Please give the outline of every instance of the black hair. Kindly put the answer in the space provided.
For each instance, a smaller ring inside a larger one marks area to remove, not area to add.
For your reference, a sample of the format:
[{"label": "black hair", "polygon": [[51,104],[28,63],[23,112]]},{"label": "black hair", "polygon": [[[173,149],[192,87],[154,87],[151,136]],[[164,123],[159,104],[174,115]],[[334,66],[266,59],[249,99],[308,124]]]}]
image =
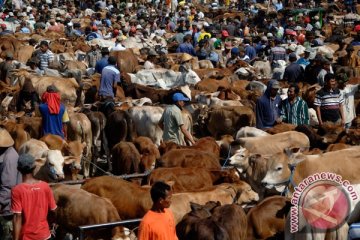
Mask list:
[{"label": "black hair", "polygon": [[47,41],[41,41],[40,44],[40,46],[45,46],[49,47],[49,45]]},{"label": "black hair", "polygon": [[299,90],[299,86],[296,84],[294,83],[290,85],[289,88],[290,90],[290,88],[294,88],[296,94],[298,94],[300,89]]},{"label": "black hair", "polygon": [[110,56],[108,59],[108,63],[111,65],[115,65],[116,63],[116,58],[114,56]]},{"label": "black hair", "polygon": [[328,82],[332,79],[335,79],[335,75],[331,73],[327,73],[324,78],[324,82]]},{"label": "black hair", "polygon": [[166,192],[171,190],[171,187],[167,184],[161,181],[156,181],[152,186],[150,192],[152,201],[155,203],[159,201],[160,197],[161,198],[165,199],[166,195]]}]

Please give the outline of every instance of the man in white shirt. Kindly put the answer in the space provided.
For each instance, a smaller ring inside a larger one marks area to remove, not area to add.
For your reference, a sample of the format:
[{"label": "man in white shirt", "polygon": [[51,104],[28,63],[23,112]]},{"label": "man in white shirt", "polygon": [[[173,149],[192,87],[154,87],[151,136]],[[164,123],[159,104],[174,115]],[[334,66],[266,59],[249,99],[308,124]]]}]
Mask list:
[{"label": "man in white shirt", "polygon": [[337,75],[338,87],[342,96],[344,100],[343,106],[343,110],[345,117],[345,129],[349,129],[351,126],[353,119],[355,119],[356,115],[356,113],[354,101],[354,96],[359,89],[359,84],[355,84],[355,85],[347,83],[348,79],[347,75],[345,73],[341,73]]}]

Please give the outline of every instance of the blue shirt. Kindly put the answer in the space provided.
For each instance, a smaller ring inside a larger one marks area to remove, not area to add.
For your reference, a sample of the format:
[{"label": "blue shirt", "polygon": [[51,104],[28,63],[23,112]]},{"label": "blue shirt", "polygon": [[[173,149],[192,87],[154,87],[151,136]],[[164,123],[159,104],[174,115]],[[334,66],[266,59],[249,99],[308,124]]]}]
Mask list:
[{"label": "blue shirt", "polygon": [[47,104],[40,104],[39,107],[40,112],[42,116],[42,123],[43,135],[50,134],[58,135],[59,136],[63,138],[64,138],[62,119],[65,111],[65,107],[62,103],[60,106],[60,110],[59,114],[50,114]]},{"label": "blue shirt", "polygon": [[108,66],[108,56],[101,58],[100,60],[96,62],[95,69],[96,72],[101,74],[103,69],[104,69],[104,67]]},{"label": "blue shirt", "polygon": [[85,40],[87,41],[91,41],[93,39],[98,38],[102,38],[100,35],[95,32],[92,32],[87,35]]},{"label": "blue shirt", "polygon": [[256,51],[254,47],[249,45],[246,45],[245,50],[245,55],[249,56],[250,60],[254,59],[256,56]]},{"label": "blue shirt", "polygon": [[176,51],[178,53],[187,53],[193,56],[196,56],[196,53],[193,46],[189,43],[184,43],[180,44]]},{"label": "blue shirt", "polygon": [[115,83],[121,82],[120,81],[120,71],[113,65],[108,65],[110,66],[106,66],[102,71],[100,85],[99,92],[99,96],[110,97],[114,97],[113,87]]}]

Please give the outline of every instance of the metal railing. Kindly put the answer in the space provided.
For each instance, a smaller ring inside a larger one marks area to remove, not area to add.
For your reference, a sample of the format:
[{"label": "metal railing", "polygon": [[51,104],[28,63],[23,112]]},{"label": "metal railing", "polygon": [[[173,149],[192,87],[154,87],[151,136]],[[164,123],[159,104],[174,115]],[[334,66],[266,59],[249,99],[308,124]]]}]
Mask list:
[{"label": "metal railing", "polygon": [[119,226],[137,225],[141,222],[141,219],[132,219],[128,220],[114,222],[106,223],[89,225],[79,226],[79,240],[84,240],[86,236],[85,231],[90,230],[108,228]]}]

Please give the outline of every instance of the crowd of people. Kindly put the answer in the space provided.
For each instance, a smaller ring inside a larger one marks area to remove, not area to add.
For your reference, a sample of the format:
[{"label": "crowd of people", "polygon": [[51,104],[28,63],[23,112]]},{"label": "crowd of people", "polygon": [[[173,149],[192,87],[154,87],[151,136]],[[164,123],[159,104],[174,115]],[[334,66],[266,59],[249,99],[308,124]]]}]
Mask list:
[{"label": "crowd of people", "polygon": [[[116,96],[116,88],[122,79],[117,64],[117,59],[109,55],[110,51],[120,51],[126,49],[123,42],[131,36],[146,40],[152,35],[165,38],[169,46],[175,46],[173,52],[189,54],[183,58],[180,72],[189,67],[186,63],[189,59],[188,55],[203,60],[210,60],[214,67],[231,68],[241,61],[251,64],[259,60],[269,60],[272,69],[278,68],[282,61],[287,64],[283,74],[274,73],[263,95],[256,101],[256,127],[262,129],[270,128],[282,122],[298,125],[309,125],[310,121],[308,106],[299,94],[300,88],[299,83],[320,84],[321,90],[316,93],[314,104],[316,113],[320,126],[328,122],[342,125],[348,129],[355,117],[354,96],[359,86],[346,83],[353,74],[348,71],[340,71],[341,67],[348,66],[349,59],[356,46],[360,45],[360,23],[356,19],[354,1],[348,0],[341,5],[340,14],[350,19],[347,23],[355,37],[349,44],[342,39],[344,25],[339,25],[330,6],[338,6],[329,0],[327,12],[323,9],[302,11],[306,8],[320,7],[320,1],[307,1],[297,2],[277,0],[265,5],[276,10],[275,14],[269,14],[257,4],[262,1],[224,1],[207,3],[214,20],[208,19],[204,1],[195,4],[190,1],[158,0],[143,3],[135,2],[127,3],[114,0],[85,1],[81,0],[67,1],[30,1],[14,0],[5,2],[0,1],[0,18],[2,19],[0,37],[18,34],[43,33],[47,31],[59,32],[70,39],[82,39],[86,42],[96,39],[113,40],[114,46],[110,49],[93,44],[84,57],[88,64],[90,74],[99,73],[101,77],[98,95],[100,101],[112,101]],[[0,230],[1,239],[12,239],[8,236],[12,231],[14,239],[48,239],[49,235],[46,217],[48,210],[54,210],[56,205],[47,185],[34,179],[30,173],[35,166],[34,160],[31,156],[25,155],[19,157],[13,147],[14,141],[5,129],[0,129],[0,206],[2,233]],[[60,95],[55,87],[51,85],[40,99],[30,81],[25,81],[19,95],[17,110],[33,114],[37,105],[43,118],[43,134],[54,134],[66,139],[66,124],[69,120],[65,106],[60,103]],[[150,192],[154,205],[145,217],[140,227],[139,239],[176,239],[172,213],[167,209],[171,202],[171,188],[163,183],[156,183]],[[174,104],[167,107],[160,121],[160,125],[164,130],[164,140],[180,143],[181,133],[190,143],[195,144],[194,137],[185,129],[181,114],[181,110],[188,98],[179,92],[172,97]],[[50,50],[48,41],[38,42],[31,37],[28,43],[36,49],[27,64],[36,74],[43,75],[46,69],[53,67],[54,53]],[[10,73],[14,66],[14,57],[12,53],[6,53],[4,61],[0,63],[0,81],[11,85]],[[322,54],[315,50],[324,45],[330,38],[333,42],[337,43],[344,54],[335,56],[330,52]],[[157,62],[157,56],[163,52],[151,49],[143,66],[144,69],[155,69]],[[280,99],[279,90],[281,81],[289,83],[286,100]],[[231,17],[215,18],[221,9],[222,13],[229,12],[236,13]],[[334,30],[332,36],[325,37],[324,27],[330,27]],[[11,217],[10,210],[14,213],[13,226],[9,224]],[[39,206],[36,213],[32,212],[35,205]],[[34,229],[33,221],[37,222],[39,227]],[[86,26],[80,19],[87,19]],[[166,227],[160,227],[163,222],[167,223]],[[26,106],[27,101],[31,101],[30,106]],[[292,12],[289,7],[298,11]]]}]

